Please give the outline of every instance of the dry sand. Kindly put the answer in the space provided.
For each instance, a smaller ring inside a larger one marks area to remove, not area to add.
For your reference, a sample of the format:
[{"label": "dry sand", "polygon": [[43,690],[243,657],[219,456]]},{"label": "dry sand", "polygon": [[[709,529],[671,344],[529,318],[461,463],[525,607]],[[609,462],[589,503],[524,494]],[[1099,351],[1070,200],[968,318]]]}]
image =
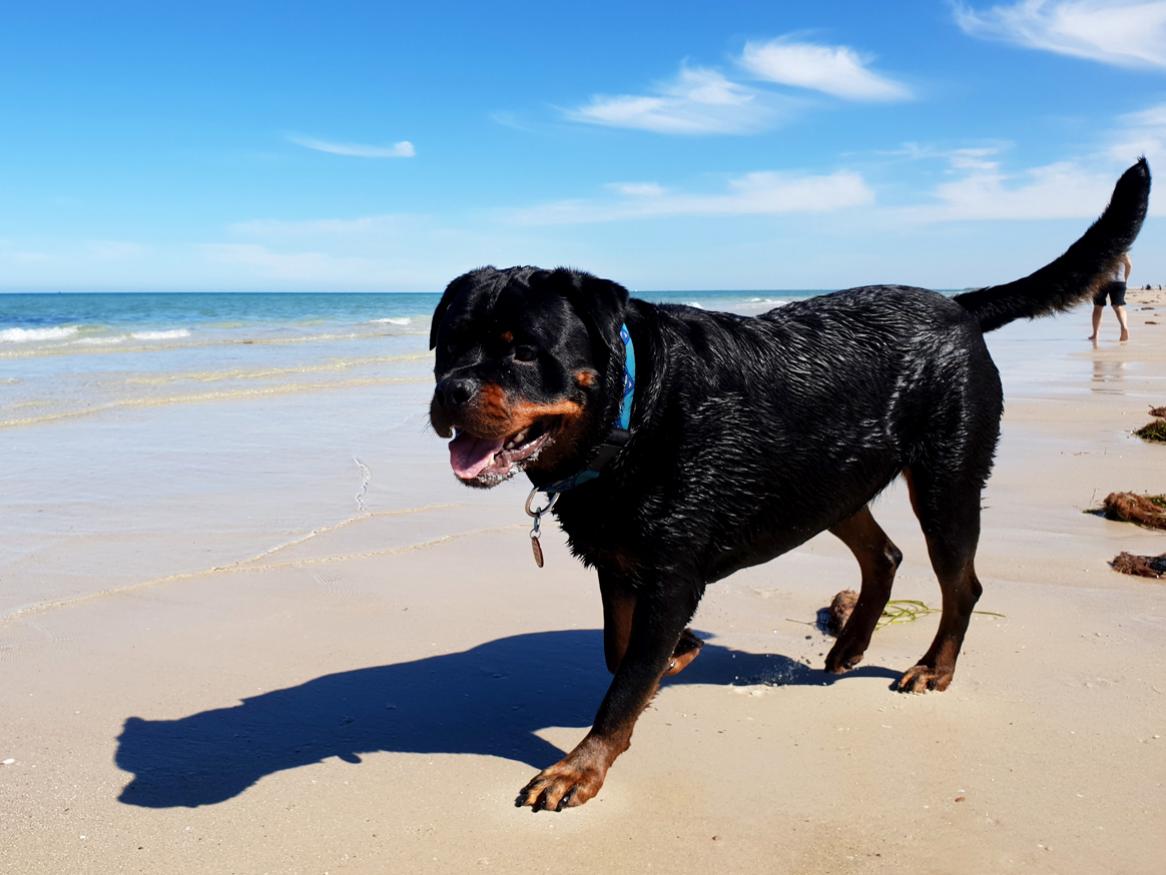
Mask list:
[{"label": "dry sand", "polygon": [[[1045,341],[1041,322],[1009,327],[991,341],[1006,382],[1007,412],[996,472],[987,491],[978,567],[986,589],[979,607],[1005,615],[975,617],[953,686],[945,693],[907,697],[888,687],[926,649],[936,617],[877,632],[863,667],[836,680],[819,669],[830,641],[808,624],[837,590],[858,583],[852,558],[829,536],[711,587],[693,625],[709,642],[699,659],[656,697],[598,798],[578,810],[534,815],[511,805],[518,787],[580,739],[605,688],[595,582],[548,532],[546,569],[531,564],[518,485],[446,508],[367,516],[247,563],[18,614],[0,625],[0,870],[7,872],[371,872],[564,871],[1151,873],[1166,859],[1166,588],[1111,571],[1105,563],[1119,552],[1162,553],[1163,535],[1081,513],[1113,490],[1166,492],[1166,449],[1131,438],[1150,404],[1166,404],[1166,323],[1164,293],[1136,293],[1132,342],[1088,349],[1086,311],[1077,311],[1081,349]],[[874,512],[906,555],[894,596],[938,603],[938,593],[901,486],[880,497]],[[1108,313],[1103,336],[1117,333]]]}]

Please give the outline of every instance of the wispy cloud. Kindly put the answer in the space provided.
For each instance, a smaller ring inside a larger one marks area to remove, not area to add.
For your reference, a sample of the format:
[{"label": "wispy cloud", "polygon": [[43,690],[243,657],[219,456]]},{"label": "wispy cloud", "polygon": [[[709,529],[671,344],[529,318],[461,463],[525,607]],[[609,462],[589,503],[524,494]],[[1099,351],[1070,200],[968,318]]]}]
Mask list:
[{"label": "wispy cloud", "polygon": [[872,59],[849,47],[793,41],[785,36],[765,42],[747,42],[739,60],[741,65],[755,77],[769,82],[822,92],[840,98],[858,101],[893,101],[910,99],[913,93],[905,85],[873,71],[868,66]]},{"label": "wispy cloud", "polygon": [[667,190],[656,182],[612,182],[603,186],[608,190],[620,195],[632,197],[658,197],[664,195]]},{"label": "wispy cloud", "polygon": [[0,239],[0,263],[19,264],[29,264],[49,261],[51,257],[49,253],[39,249],[31,249],[10,240]]},{"label": "wispy cloud", "polygon": [[668,134],[698,135],[707,134],[747,134],[762,130],[780,118],[789,104],[773,95],[763,93],[730,80],[717,70],[684,66],[673,80],[656,85],[649,94],[596,95],[584,106],[566,110],[567,117],[576,121],[597,125],[644,130]]},{"label": "wispy cloud", "polygon": [[94,257],[101,260],[116,261],[139,258],[149,252],[148,247],[132,241],[106,240],[89,240],[86,246],[89,253]]},{"label": "wispy cloud", "polygon": [[[1001,141],[975,146],[943,147],[932,144],[910,141],[895,149],[877,151],[873,154],[881,157],[900,158],[912,161],[937,160],[947,163],[952,170],[985,170],[994,169],[998,166],[995,158],[1012,144]],[[857,153],[848,153],[852,156]]]},{"label": "wispy cloud", "polygon": [[882,213],[887,221],[923,222],[1088,219],[1096,217],[1107,203],[1118,175],[1137,155],[1126,155],[1116,165],[1095,156],[1083,156],[1028,168],[1006,169],[1001,159],[1005,147],[970,147],[947,150],[907,143],[904,149],[918,158],[943,160],[947,166],[947,179],[932,188],[924,200],[909,206],[888,208]]},{"label": "wispy cloud", "polygon": [[1114,160],[1127,161],[1138,155],[1146,155],[1153,165],[1156,160],[1166,159],[1166,102],[1144,110],[1120,116],[1113,132],[1113,140],[1107,152]]},{"label": "wispy cloud", "polygon": [[618,184],[614,190],[620,197],[558,201],[509,212],[507,217],[516,223],[538,225],[595,223],[675,216],[713,216],[816,213],[871,204],[875,196],[859,173],[840,171],[825,175],[803,175],[762,171],[747,174],[729,181],[726,192],[710,194],[672,192],[651,184],[636,185]]},{"label": "wispy cloud", "polygon": [[412,158],[416,154],[414,146],[408,139],[387,146],[334,142],[289,133],[286,140],[304,148],[339,156],[382,159],[389,158]]},{"label": "wispy cloud", "polygon": [[970,35],[1006,41],[1033,48],[1125,67],[1166,67],[1166,3],[1161,0],[1045,0],[1021,0],[1010,5],[995,6],[981,12],[960,3],[955,5],[955,19],[959,26]]},{"label": "wispy cloud", "polygon": [[[1088,219],[1097,216],[1106,205],[1117,177],[1141,155],[1147,156],[1153,166],[1156,158],[1166,161],[1166,102],[1120,115],[1101,128],[1103,132],[1088,149],[1057,161],[1028,168],[1011,166],[1006,157],[1013,144],[1001,140],[956,148],[909,142],[896,149],[877,155],[943,163],[945,180],[931,188],[923,201],[903,207],[888,207],[881,212],[887,218],[929,222],[991,220]],[[1166,215],[1166,205],[1151,199],[1151,215]]]},{"label": "wispy cloud", "polygon": [[213,243],[200,245],[199,249],[210,261],[249,268],[258,276],[284,280],[293,280],[309,283],[323,279],[332,282],[353,279],[363,279],[375,264],[370,259],[355,257],[342,257],[318,251],[304,251],[290,252],[273,250],[265,245]]},{"label": "wispy cloud", "polygon": [[1111,173],[1088,169],[1076,162],[1064,161],[1027,169],[1016,173],[1006,173],[996,164],[974,169],[957,179],[940,184],[933,192],[939,204],[917,208],[917,218],[925,220],[1027,220],[1095,217],[1107,203],[1115,178]]},{"label": "wispy cloud", "polygon": [[362,237],[372,235],[387,235],[424,221],[425,217],[403,214],[378,214],[349,218],[327,218],[296,220],[259,219],[233,223],[227,229],[233,234],[247,237],[275,239],[326,237]]}]

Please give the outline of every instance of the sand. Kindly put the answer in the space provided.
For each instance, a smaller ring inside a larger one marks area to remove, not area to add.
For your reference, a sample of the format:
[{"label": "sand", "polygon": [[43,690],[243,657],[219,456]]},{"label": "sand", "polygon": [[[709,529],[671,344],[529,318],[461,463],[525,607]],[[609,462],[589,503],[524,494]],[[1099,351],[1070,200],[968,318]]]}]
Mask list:
[{"label": "sand", "polygon": [[[830,640],[810,624],[836,591],[859,582],[850,554],[829,536],[711,587],[693,625],[708,642],[697,661],[657,695],[598,797],[580,809],[536,815],[511,805],[518,788],[580,739],[608,682],[601,655],[599,600],[594,577],[568,556],[553,526],[545,534],[546,568],[531,563],[518,483],[485,494],[414,482],[400,512],[362,514],[239,564],[133,580],[118,575],[104,594],[65,598],[10,614],[0,629],[0,872],[367,872],[566,871],[1151,873],[1166,859],[1166,591],[1160,583],[1113,573],[1106,562],[1119,552],[1160,554],[1163,535],[1082,513],[1111,491],[1166,492],[1166,449],[1133,438],[1150,405],[1166,403],[1166,328],[1143,323],[1166,312],[1164,293],[1131,292],[1132,308],[1133,341],[1119,346],[1109,313],[1098,350],[1087,343],[1088,312],[1009,327],[990,338],[1006,384],[1007,409],[996,471],[987,491],[978,569],[986,590],[979,607],[1005,616],[975,616],[953,686],[946,693],[907,696],[889,686],[927,648],[937,617],[879,630],[862,667],[836,679],[820,670]],[[939,594],[900,484],[877,501],[873,512],[906,555],[894,595],[938,604]],[[442,456],[441,442],[419,434],[407,451]]]}]

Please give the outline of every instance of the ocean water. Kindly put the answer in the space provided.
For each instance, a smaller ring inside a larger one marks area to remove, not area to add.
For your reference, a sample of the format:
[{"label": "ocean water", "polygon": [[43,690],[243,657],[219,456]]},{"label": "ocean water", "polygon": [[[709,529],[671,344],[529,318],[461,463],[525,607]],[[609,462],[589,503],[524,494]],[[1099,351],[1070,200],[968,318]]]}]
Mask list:
[{"label": "ocean water", "polygon": [[[483,505],[522,520],[520,487],[473,493],[453,481],[443,443],[428,428],[427,407],[432,387],[432,359],[427,347],[429,319],[439,294],[140,294],[0,294],[0,617],[172,576],[235,563],[356,517],[387,513],[395,526],[385,537],[431,537],[480,519]],[[639,294],[649,299],[753,314],[812,293],[711,291]],[[452,510],[423,530],[408,514],[436,505],[453,508],[473,505],[463,524]]]},{"label": "ocean water", "polygon": [[[370,382],[415,378],[427,354],[423,343],[438,294],[344,294],[142,293],[136,294],[0,294],[0,430],[37,425],[133,407],[248,398],[350,387]],[[808,292],[753,293],[718,291],[695,293],[654,293],[649,299],[745,312],[763,310]]]}]

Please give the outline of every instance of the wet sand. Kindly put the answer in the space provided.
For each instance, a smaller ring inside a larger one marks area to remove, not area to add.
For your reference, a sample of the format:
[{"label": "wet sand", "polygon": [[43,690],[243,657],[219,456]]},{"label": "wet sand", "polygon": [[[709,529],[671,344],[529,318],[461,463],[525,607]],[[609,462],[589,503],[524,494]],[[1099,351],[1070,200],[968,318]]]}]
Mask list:
[{"label": "wet sand", "polygon": [[[1166,293],[1131,292],[1132,342],[1120,346],[1108,312],[1099,349],[1089,346],[1087,307],[1060,319],[1012,325],[990,338],[1005,381],[1006,415],[996,470],[987,492],[978,568],[986,590],[979,607],[1005,616],[975,616],[953,686],[945,693],[905,697],[889,686],[927,648],[936,616],[878,631],[862,667],[837,679],[820,671],[830,641],[809,624],[837,590],[857,584],[857,569],[843,546],[828,536],[711,587],[693,625],[708,642],[700,658],[657,696],[597,798],[578,810],[535,815],[511,806],[518,787],[580,739],[608,682],[601,655],[599,600],[593,576],[567,555],[558,533],[548,532],[546,569],[531,564],[519,483],[485,494],[452,487],[439,440],[415,428],[394,432],[393,450],[412,472],[391,483],[393,509],[374,509],[299,533],[246,559],[135,577],[95,563],[72,571],[114,582],[11,612],[0,631],[0,870],[11,872],[226,872],[673,871],[679,868],[731,872],[1157,872],[1166,853],[1166,592],[1159,583],[1116,574],[1105,563],[1119,552],[1162,553],[1163,535],[1082,513],[1111,490],[1166,492],[1166,449],[1132,438],[1151,404],[1166,404],[1166,323]],[[873,512],[906,555],[894,595],[938,604],[939,594],[902,487],[896,484],[878,499]],[[198,534],[163,530],[154,550]]]}]

